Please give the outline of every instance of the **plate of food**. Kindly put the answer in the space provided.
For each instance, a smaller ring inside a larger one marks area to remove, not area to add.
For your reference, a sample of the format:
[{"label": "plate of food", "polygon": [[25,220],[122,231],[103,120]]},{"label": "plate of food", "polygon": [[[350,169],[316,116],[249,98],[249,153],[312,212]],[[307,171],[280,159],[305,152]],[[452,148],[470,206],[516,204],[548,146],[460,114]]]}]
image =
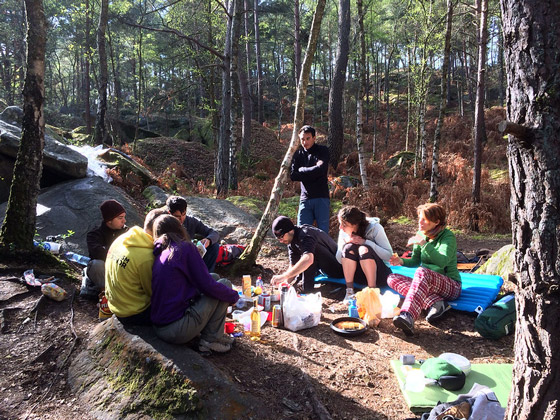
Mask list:
[{"label": "plate of food", "polygon": [[355,336],[363,334],[367,330],[367,325],[365,321],[359,318],[355,317],[342,317],[338,318],[331,322],[330,326],[333,331],[338,334],[345,336]]}]

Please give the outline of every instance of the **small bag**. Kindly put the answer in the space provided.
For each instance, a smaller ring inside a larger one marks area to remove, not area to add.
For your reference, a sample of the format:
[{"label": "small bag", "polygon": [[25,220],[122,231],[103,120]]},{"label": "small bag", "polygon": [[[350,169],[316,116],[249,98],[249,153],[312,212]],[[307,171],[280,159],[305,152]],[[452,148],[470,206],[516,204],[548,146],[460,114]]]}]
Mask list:
[{"label": "small bag", "polygon": [[246,247],[242,245],[234,244],[227,244],[223,245],[220,245],[218,255],[215,263],[219,266],[226,266],[232,263],[236,259],[240,257]]},{"label": "small bag", "polygon": [[380,289],[366,287],[356,294],[358,310],[362,318],[370,327],[376,327],[380,322],[382,314],[382,304],[380,296]]},{"label": "small bag", "polygon": [[515,294],[508,294],[496,302],[479,314],[475,321],[475,329],[482,337],[493,339],[498,339],[506,335],[511,334],[514,330],[516,319],[515,298]]},{"label": "small bag", "polygon": [[297,331],[303,329],[310,328],[318,325],[320,321],[322,310],[322,300],[321,293],[316,293],[298,296],[294,288],[292,286],[288,291],[286,298],[284,302],[283,311],[284,327],[292,331]]}]

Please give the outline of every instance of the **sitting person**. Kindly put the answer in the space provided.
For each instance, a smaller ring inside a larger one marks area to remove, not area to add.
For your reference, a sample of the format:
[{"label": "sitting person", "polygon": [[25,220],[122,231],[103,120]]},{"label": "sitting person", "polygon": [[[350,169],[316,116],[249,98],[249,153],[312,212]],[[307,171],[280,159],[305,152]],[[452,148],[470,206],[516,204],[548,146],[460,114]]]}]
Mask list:
[{"label": "sitting person", "polygon": [[111,312],[116,315],[123,325],[150,325],[150,300],[152,292],[152,266],[154,261],[153,248],[152,227],[155,219],[159,216],[166,213],[166,209],[161,208],[152,210],[147,214],[143,229],[138,226],[133,226],[124,234],[115,239],[108,252],[105,267],[106,276],[105,280],[107,304]]},{"label": "sitting person", "polygon": [[200,334],[199,351],[228,352],[231,348],[233,338],[224,334],[224,325],[228,306],[237,302],[239,296],[228,279],[215,280],[211,277],[198,251],[191,241],[184,227],[177,218],[169,215],[162,215],[155,220],[154,227],[155,248],[153,252],[155,256],[152,275],[151,320],[158,337],[165,341],[178,344],[187,343]]},{"label": "sitting person", "polygon": [[430,309],[425,319],[431,323],[442,316],[450,307],[444,300],[456,300],[461,294],[461,281],[457,265],[456,253],[457,249],[455,235],[446,226],[446,212],[439,204],[429,203],[417,207],[419,232],[408,240],[407,246],[413,245],[412,258],[400,258],[395,254],[390,259],[390,264],[395,266],[402,265],[409,267],[419,267],[412,278],[397,274],[390,274],[388,278],[388,285],[406,298],[401,308],[400,315],[394,318],[393,322],[396,327],[404,331],[406,335],[413,335],[414,322],[419,316],[422,309]]},{"label": "sitting person", "polygon": [[338,240],[337,260],[342,263],[346,285],[346,295],[344,300],[345,304],[354,297],[354,283],[365,284],[371,288],[387,285],[387,277],[391,272],[390,268],[383,262],[389,260],[392,255],[392,249],[384,230],[380,223],[378,218],[367,218],[365,213],[353,206],[346,206],[339,211],[338,217],[340,228]]},{"label": "sitting person", "polygon": [[288,217],[280,216],[273,221],[272,230],[274,234],[281,243],[288,245],[290,267],[284,273],[272,276],[271,283],[275,285],[296,278],[296,288],[305,293],[311,293],[314,289],[314,280],[318,270],[331,277],[339,278],[343,276],[342,266],[336,259],[337,246],[334,240],[325,232],[313,226],[307,225],[296,227]]},{"label": "sitting person", "polygon": [[190,238],[195,240],[198,236],[203,238],[200,241],[206,249],[203,260],[207,268],[210,273],[214,272],[216,261],[219,251],[219,244],[220,238],[218,233],[194,217],[186,215],[187,207],[187,202],[183,197],[177,196],[169,196],[166,202],[166,206],[169,214],[179,219],[184,226]]},{"label": "sitting person", "polygon": [[127,231],[126,220],[126,210],[118,201],[112,199],[104,201],[100,206],[100,210],[103,218],[101,225],[88,233],[86,239],[90,261],[85,269],[80,294],[81,297],[97,299],[99,292],[105,289],[105,262],[108,250],[110,246],[116,238]]}]

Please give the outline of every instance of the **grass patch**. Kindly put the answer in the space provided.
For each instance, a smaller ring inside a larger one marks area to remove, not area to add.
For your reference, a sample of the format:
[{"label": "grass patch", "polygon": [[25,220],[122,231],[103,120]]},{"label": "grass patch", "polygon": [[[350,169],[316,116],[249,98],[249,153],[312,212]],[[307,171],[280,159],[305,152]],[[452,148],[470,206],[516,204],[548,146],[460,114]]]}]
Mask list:
[{"label": "grass patch", "polygon": [[412,220],[406,216],[401,216],[394,218],[390,219],[390,222],[395,223],[401,225],[409,225],[414,223],[416,222]]},{"label": "grass patch", "polygon": [[[231,203],[259,219],[261,218],[268,202],[258,198],[243,196],[231,196],[226,199]],[[294,221],[297,219],[297,215],[299,204],[299,196],[295,196],[293,197],[284,198],[279,202],[278,215],[283,215],[288,217]]]},{"label": "grass patch", "polygon": [[508,169],[489,169],[489,175],[491,180],[496,181],[507,181],[509,177],[509,173]]}]

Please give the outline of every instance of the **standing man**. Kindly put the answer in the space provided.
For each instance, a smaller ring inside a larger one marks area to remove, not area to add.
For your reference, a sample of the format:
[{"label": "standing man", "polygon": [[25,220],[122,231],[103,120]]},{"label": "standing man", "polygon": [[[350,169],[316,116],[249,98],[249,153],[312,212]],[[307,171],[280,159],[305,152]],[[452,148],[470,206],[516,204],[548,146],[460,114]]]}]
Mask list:
[{"label": "standing man", "polygon": [[88,233],[86,239],[90,260],[87,267],[85,268],[80,293],[81,297],[97,299],[99,292],[105,289],[105,262],[109,248],[115,239],[122,234],[128,231],[126,224],[126,210],[118,201],[111,199],[105,201],[100,205],[100,209],[103,219],[101,225]]},{"label": "standing man", "polygon": [[317,227],[328,234],[329,230],[330,208],[330,200],[327,175],[330,156],[327,146],[315,144],[316,132],[314,128],[308,125],[304,125],[299,131],[299,135],[301,146],[294,154],[291,164],[290,177],[292,181],[300,181],[301,185],[301,192],[297,224],[301,226],[306,224],[311,226],[315,220]]},{"label": "standing man", "polygon": [[319,269],[329,277],[340,278],[344,277],[342,266],[336,258],[337,244],[327,233],[313,226],[307,225],[296,227],[289,218],[284,216],[278,216],[272,224],[272,230],[274,234],[281,243],[288,245],[290,267],[284,273],[272,276],[271,282],[273,285],[290,280],[296,276],[296,289],[305,293],[311,293],[314,289],[314,280]]},{"label": "standing man", "polygon": [[203,260],[210,273],[214,272],[216,261],[219,251],[219,242],[220,238],[218,233],[194,217],[186,215],[187,207],[187,202],[184,197],[176,196],[170,196],[166,201],[166,206],[169,214],[177,218],[184,226],[191,240],[197,237],[201,237],[200,241],[206,249]]}]

